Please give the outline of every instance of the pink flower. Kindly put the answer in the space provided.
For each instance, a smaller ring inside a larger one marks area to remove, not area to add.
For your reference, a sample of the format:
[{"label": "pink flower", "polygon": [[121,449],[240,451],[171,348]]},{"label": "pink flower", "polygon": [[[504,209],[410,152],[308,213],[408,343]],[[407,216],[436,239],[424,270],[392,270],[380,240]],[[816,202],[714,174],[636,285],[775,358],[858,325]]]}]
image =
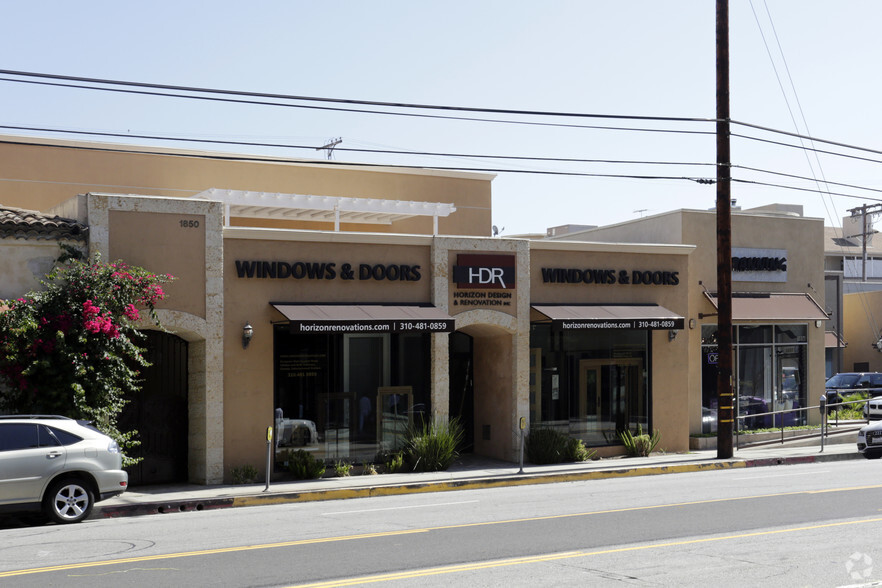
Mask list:
[{"label": "pink flower", "polygon": [[139,312],[135,306],[130,304],[125,307],[124,314],[129,320],[134,321],[139,320]]}]

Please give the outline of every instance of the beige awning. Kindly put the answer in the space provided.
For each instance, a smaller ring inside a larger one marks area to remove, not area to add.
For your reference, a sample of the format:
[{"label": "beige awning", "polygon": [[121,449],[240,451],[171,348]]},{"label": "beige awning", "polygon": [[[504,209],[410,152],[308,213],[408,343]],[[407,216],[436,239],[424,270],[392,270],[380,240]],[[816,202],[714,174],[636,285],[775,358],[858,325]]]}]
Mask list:
[{"label": "beige awning", "polygon": [[454,319],[443,311],[433,306],[407,305],[322,305],[271,303],[290,323],[292,331],[300,333],[329,333],[436,332],[451,332],[455,330]]},{"label": "beige awning", "polygon": [[834,332],[826,331],[824,338],[825,344],[825,348],[843,348],[847,346],[846,342]]},{"label": "beige awning", "polygon": [[[826,313],[808,293],[732,293],[732,321],[804,321],[825,320],[829,318]],[[704,293],[709,300],[717,309],[717,293]]]},{"label": "beige awning", "polygon": [[533,305],[532,309],[549,319],[554,327],[566,329],[684,329],[684,318],[666,308],[656,305],[623,305],[609,304],[607,305]]}]

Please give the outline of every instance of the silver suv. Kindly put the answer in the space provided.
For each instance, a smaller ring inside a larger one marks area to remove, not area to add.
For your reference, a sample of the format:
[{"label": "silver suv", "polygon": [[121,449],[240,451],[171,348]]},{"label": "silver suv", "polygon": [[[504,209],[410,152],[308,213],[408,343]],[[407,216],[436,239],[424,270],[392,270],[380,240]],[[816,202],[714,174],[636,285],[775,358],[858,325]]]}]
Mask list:
[{"label": "silver suv", "polygon": [[41,511],[49,519],[58,523],[75,523],[87,518],[96,502],[121,494],[127,488],[128,476],[122,468],[122,454],[116,442],[85,422],[58,416],[21,415],[17,416],[0,416],[0,511]]}]

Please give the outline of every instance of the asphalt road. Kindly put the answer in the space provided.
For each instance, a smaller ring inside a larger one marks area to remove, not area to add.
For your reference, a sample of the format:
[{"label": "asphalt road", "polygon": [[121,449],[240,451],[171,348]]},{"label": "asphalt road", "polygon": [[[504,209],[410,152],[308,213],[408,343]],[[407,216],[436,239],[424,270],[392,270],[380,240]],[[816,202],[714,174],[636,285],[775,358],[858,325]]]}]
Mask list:
[{"label": "asphalt road", "polygon": [[0,586],[292,586],[296,585],[501,586],[633,585],[638,586],[830,586],[869,583],[882,579],[882,512],[882,462],[849,461],[455,492],[234,509],[88,521],[80,525],[0,529]]}]

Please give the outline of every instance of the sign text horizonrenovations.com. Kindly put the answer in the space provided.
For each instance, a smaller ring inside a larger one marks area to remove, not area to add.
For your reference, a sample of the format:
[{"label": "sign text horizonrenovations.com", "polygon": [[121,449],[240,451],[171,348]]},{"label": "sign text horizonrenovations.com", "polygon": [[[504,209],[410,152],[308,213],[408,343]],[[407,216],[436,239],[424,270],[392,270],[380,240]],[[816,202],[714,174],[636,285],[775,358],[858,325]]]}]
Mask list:
[{"label": "sign text horizonrenovations.com", "polygon": [[236,270],[238,278],[255,279],[283,279],[332,280],[336,279],[349,280],[362,280],[417,281],[421,279],[420,265],[396,264],[343,263],[339,265],[334,262],[302,262],[258,261],[236,260]]}]

